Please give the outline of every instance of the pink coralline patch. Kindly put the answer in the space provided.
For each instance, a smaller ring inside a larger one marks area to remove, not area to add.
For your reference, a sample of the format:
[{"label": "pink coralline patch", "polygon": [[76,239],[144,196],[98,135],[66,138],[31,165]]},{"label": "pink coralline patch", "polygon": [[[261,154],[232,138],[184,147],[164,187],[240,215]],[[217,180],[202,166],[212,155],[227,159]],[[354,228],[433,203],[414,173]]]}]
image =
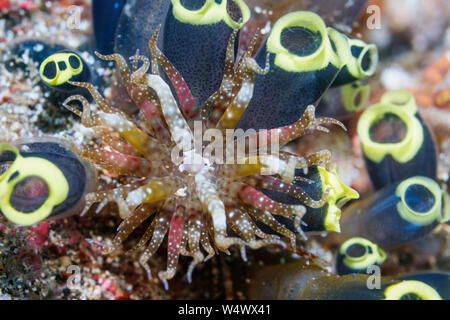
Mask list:
[{"label": "pink coralline patch", "polygon": [[41,250],[43,246],[47,245],[48,243],[48,237],[50,229],[50,224],[48,221],[44,221],[35,227],[30,230],[31,231],[28,237],[28,240],[31,245],[36,249],[34,250]]},{"label": "pink coralline patch", "polygon": [[95,259],[91,252],[93,252],[97,255],[101,255],[102,253],[101,248],[102,244],[98,241],[96,240],[92,240],[86,241],[88,240],[83,240],[81,244],[81,246],[83,249],[83,253],[87,256],[92,257],[90,258]]},{"label": "pink coralline patch", "polygon": [[77,231],[71,231],[69,234],[70,237],[69,238],[67,242],[68,245],[74,245],[80,242],[81,237],[80,233]]},{"label": "pink coralline patch", "polygon": [[28,0],[26,1],[24,1],[19,4],[19,8],[22,9],[30,11],[32,10],[36,10],[37,8],[36,2],[35,4],[34,1]]},{"label": "pink coralline patch", "polygon": [[0,0],[0,9],[1,11],[5,11],[9,9],[10,8],[10,4],[9,0]]},{"label": "pink coralline patch", "polygon": [[11,3],[11,1],[7,0],[0,0],[0,11],[4,13],[13,12],[20,10],[33,11],[38,9],[38,5],[32,0],[26,0],[22,1],[19,3],[15,2]]},{"label": "pink coralline patch", "polygon": [[11,29],[16,33],[22,32],[24,33],[32,29],[32,26],[30,25],[25,25],[23,26],[15,26]]},{"label": "pink coralline patch", "polygon": [[117,300],[130,300],[130,296],[129,295],[125,293],[120,293],[122,294],[116,295],[114,299]]},{"label": "pink coralline patch", "polygon": [[111,295],[110,298],[116,300],[126,300],[130,299],[129,295],[121,290],[117,283],[111,279],[109,278],[100,278],[99,281],[101,284],[101,288],[103,292],[107,295]]},{"label": "pink coralline patch", "polygon": [[112,293],[114,294],[118,288],[116,283],[110,279],[108,278],[107,278],[102,281],[101,288],[103,291],[107,291]]}]

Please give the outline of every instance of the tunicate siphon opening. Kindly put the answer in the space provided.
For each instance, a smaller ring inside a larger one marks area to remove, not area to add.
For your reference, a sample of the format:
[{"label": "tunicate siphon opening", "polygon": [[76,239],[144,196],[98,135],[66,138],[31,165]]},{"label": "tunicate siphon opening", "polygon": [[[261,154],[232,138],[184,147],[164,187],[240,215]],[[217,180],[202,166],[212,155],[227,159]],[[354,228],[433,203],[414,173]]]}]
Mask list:
[{"label": "tunicate siphon opening", "polygon": [[77,70],[79,67],[80,69],[81,64],[80,60],[74,55],[70,55],[68,60],[70,65],[72,69]]},{"label": "tunicate siphon opening", "polygon": [[49,61],[45,66],[43,70],[43,74],[46,78],[51,80],[55,78],[57,74],[57,67],[55,62],[53,61]]},{"label": "tunicate siphon opening", "polygon": [[413,184],[409,186],[405,192],[405,196],[404,198],[407,206],[412,210],[418,213],[427,213],[434,205],[436,200],[433,194],[429,189],[422,185],[418,184]]},{"label": "tunicate siphon opening", "polygon": [[12,207],[21,212],[26,213],[31,213],[39,209],[49,196],[49,189],[45,181],[40,178],[35,176],[30,176],[32,177],[28,177],[16,184],[10,198],[10,203]]},{"label": "tunicate siphon opening", "polygon": [[368,50],[364,55],[361,60],[361,67],[364,72],[368,72],[371,68],[372,64],[372,55],[371,50]]},{"label": "tunicate siphon opening", "polygon": [[180,0],[181,5],[185,8],[192,11],[199,10],[204,6],[207,1],[208,0]]},{"label": "tunicate siphon opening", "polygon": [[299,56],[308,56],[312,54],[319,49],[322,42],[322,37],[319,32],[315,32],[309,29],[302,26],[292,26],[286,28],[282,30],[281,35],[281,42],[282,46],[286,48],[290,53]]},{"label": "tunicate siphon opening", "polygon": [[242,19],[243,19],[241,7],[240,9],[239,5],[234,1],[231,0],[227,1],[227,12],[230,17],[233,21],[238,22]]},{"label": "tunicate siphon opening", "polygon": [[400,117],[393,113],[385,113],[382,118],[378,120],[373,123],[370,129],[370,136],[371,140],[380,143],[398,143],[402,141],[405,137],[407,132],[407,126]]},{"label": "tunicate siphon opening", "polygon": [[347,250],[347,255],[353,258],[356,258],[364,256],[366,252],[366,248],[363,245],[359,244],[352,244]]},{"label": "tunicate siphon opening", "polygon": [[354,106],[360,106],[360,105],[362,101],[362,96],[361,92],[358,92],[354,99]]},{"label": "tunicate siphon opening", "polygon": [[409,293],[402,295],[399,300],[422,300],[421,297],[414,293]]}]

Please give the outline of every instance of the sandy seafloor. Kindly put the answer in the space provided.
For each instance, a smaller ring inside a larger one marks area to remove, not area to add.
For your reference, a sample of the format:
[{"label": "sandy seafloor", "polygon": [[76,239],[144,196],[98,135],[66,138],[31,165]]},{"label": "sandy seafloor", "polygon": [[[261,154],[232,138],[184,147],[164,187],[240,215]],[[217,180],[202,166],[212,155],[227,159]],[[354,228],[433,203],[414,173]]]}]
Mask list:
[{"label": "sandy seafloor", "polygon": [[[249,281],[248,272],[254,267],[268,262],[283,261],[293,257],[274,249],[248,250],[248,263],[242,260],[237,249],[229,256],[220,255],[198,266],[194,272],[192,284],[188,284],[185,275],[190,259],[182,258],[177,274],[166,292],[158,279],[148,280],[138,261],[138,254],[124,254],[131,243],[111,255],[103,256],[85,240],[89,238],[107,242],[111,240],[120,221],[114,206],[110,205],[98,215],[91,211],[84,217],[76,216],[61,220],[43,222],[34,227],[14,228],[0,223],[0,299],[244,299]],[[377,74],[371,79],[372,89],[371,102],[376,103],[385,90],[409,88],[416,96],[421,114],[435,134],[439,150],[439,179],[448,185],[450,162],[450,90],[444,103],[436,103],[436,93],[450,89],[450,13],[448,0],[404,1],[401,8],[397,1],[386,1],[382,13],[382,29],[370,31],[360,28],[353,32],[379,46],[381,59]],[[76,143],[90,142],[92,132],[81,125],[78,119],[62,108],[61,101],[53,101],[42,91],[36,66],[30,66],[27,75],[20,71],[10,72],[3,62],[0,69],[0,142],[47,135],[68,139]],[[40,1],[0,0],[0,51],[23,39],[37,39],[60,42],[75,47],[88,40],[92,29],[89,11],[90,1]],[[327,135],[318,133],[308,136],[292,145],[293,149],[302,154],[326,147],[332,151],[334,163],[338,163],[343,181],[355,187],[362,195],[373,192],[366,174],[358,140],[354,132],[356,120],[352,119],[345,121],[350,130],[348,135],[337,131]],[[449,225],[440,225],[432,234],[421,240],[392,250],[384,267],[385,276],[422,270],[450,270]],[[341,240],[337,234],[310,236],[303,248],[332,265],[336,250]],[[67,29],[66,12],[72,3],[83,7],[83,14],[78,30]],[[81,288],[71,291],[67,286],[70,265],[81,269]],[[153,271],[165,268],[165,246],[149,261]],[[110,188],[116,185],[118,179],[105,172],[99,172],[100,188]],[[113,72],[108,69],[99,71],[113,82]],[[382,6],[384,1],[373,1]],[[2,53],[2,62],[8,58]]]}]

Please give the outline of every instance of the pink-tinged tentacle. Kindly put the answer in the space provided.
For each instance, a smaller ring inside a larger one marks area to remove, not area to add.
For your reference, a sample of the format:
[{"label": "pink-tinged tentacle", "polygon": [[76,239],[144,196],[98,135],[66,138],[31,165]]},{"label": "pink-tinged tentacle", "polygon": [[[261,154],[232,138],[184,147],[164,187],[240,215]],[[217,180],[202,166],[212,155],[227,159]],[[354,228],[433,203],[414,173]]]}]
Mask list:
[{"label": "pink-tinged tentacle", "polygon": [[172,279],[175,274],[178,263],[180,252],[182,247],[182,243],[185,220],[184,213],[185,215],[185,209],[183,206],[179,205],[176,210],[170,221],[170,226],[168,236],[167,259],[168,263],[166,271],[162,271],[158,273],[158,276],[162,281],[167,291],[168,285],[167,280]]},{"label": "pink-tinged tentacle", "polygon": [[[147,58],[140,56],[134,56],[133,59],[144,59],[144,65],[130,76],[134,84],[144,87],[151,88],[157,96],[161,104],[161,112],[170,132],[171,138],[176,144],[182,146],[183,151],[189,151],[192,149],[194,137],[190,128],[178,106],[175,98],[173,95],[169,85],[158,75],[148,74],[143,71],[147,68],[146,64]],[[186,142],[186,135],[189,140],[189,143]]]},{"label": "pink-tinged tentacle", "polygon": [[[148,122],[153,130],[158,133],[167,133],[166,137],[169,136],[166,128],[159,112],[160,108],[159,103],[154,93],[149,89],[136,86],[131,80],[131,72],[126,62],[125,58],[118,54],[115,54],[104,56],[97,52],[95,53],[100,59],[111,61],[115,61],[119,68],[120,74],[129,94],[133,101],[143,113],[146,121]],[[148,69],[149,61],[144,57],[144,64],[141,68],[141,73],[145,73]],[[140,60],[136,57],[133,57],[133,65],[137,70],[137,62]],[[148,113],[147,111],[150,107],[156,109],[155,112]]]},{"label": "pink-tinged tentacle", "polygon": [[150,106],[156,109],[152,114],[147,114],[148,116],[157,117],[161,117],[161,121],[165,125],[163,120],[161,116],[162,110],[160,102],[157,96],[151,89],[146,86],[145,79],[147,72],[150,67],[150,61],[147,57],[140,55],[136,55],[129,58],[137,66],[138,62],[141,61],[144,63],[140,67],[133,71],[133,72],[130,76],[130,80],[132,84],[132,89],[130,93],[132,98],[141,111],[143,111],[143,108]]},{"label": "pink-tinged tentacle", "polygon": [[315,118],[315,108],[312,104],[306,108],[306,109],[302,117],[298,121],[291,125],[276,129],[269,130],[270,134],[274,133],[278,131],[280,144],[285,144],[305,134],[309,130],[317,130],[325,132],[329,130],[321,125],[328,124],[334,124],[339,126],[346,131],[346,127],[339,121],[331,118]]},{"label": "pink-tinged tentacle", "polygon": [[158,27],[154,34],[149,43],[149,47],[152,53],[152,57],[157,60],[168,77],[172,84],[176,92],[178,99],[180,103],[180,107],[186,119],[192,119],[199,114],[199,109],[197,104],[189,88],[184,79],[180,73],[161,51],[157,46],[156,43],[160,29],[160,27]]},{"label": "pink-tinged tentacle", "polygon": [[89,157],[93,162],[102,166],[109,169],[109,171],[113,170],[113,172],[124,175],[128,175],[138,177],[145,177],[150,172],[152,172],[152,170],[150,162],[143,158],[129,155],[121,153],[113,149],[100,148],[100,149],[89,148],[89,153],[82,155]]},{"label": "pink-tinged tentacle", "polygon": [[68,103],[78,99],[82,104],[83,108],[83,112],[81,114],[83,126],[84,125],[88,127],[103,126],[107,127],[115,131],[141,154],[148,159],[155,159],[155,154],[160,150],[158,141],[143,131],[126,115],[122,112],[113,109],[109,112],[99,111],[93,114],[89,104],[85,98],[81,96],[71,96],[63,102],[64,106],[75,113],[80,114],[74,107],[69,105]]},{"label": "pink-tinged tentacle", "polygon": [[128,175],[138,177],[145,176],[147,173],[152,171],[150,163],[146,160],[142,158],[123,154],[111,149],[87,147],[83,147],[78,149],[79,156],[86,160],[98,165],[112,173],[120,175]]},{"label": "pink-tinged tentacle", "polygon": [[145,81],[146,85],[155,91],[160,101],[161,101],[162,113],[167,124],[173,141],[178,145],[181,146],[183,151],[191,151],[194,145],[194,137],[191,129],[187,123],[178,106],[169,86],[161,77],[156,75],[146,74],[145,80],[136,78],[136,82]]},{"label": "pink-tinged tentacle", "polygon": [[160,150],[158,141],[144,132],[133,122],[123,117],[119,114],[115,114],[99,113],[98,116],[103,125],[108,126],[116,131],[120,136],[126,140],[141,154],[148,159],[155,159],[155,152],[159,152],[157,151]]},{"label": "pink-tinged tentacle", "polygon": [[156,106],[152,101],[147,99],[142,101],[138,106],[142,113],[145,120],[150,126],[155,134],[160,140],[164,141],[170,139],[170,134],[162,117],[161,114]]},{"label": "pink-tinged tentacle", "polygon": [[[151,90],[140,88],[134,85],[131,80],[131,72],[126,61],[124,57],[118,54],[113,54],[106,56],[102,55],[97,52],[94,53],[101,59],[109,61],[115,61],[119,69],[120,75],[129,95],[133,101],[139,108],[142,103],[146,101],[155,100],[154,94],[151,91]],[[137,59],[133,61],[133,69],[134,71],[138,69],[138,61]],[[150,130],[154,130],[153,129],[150,125]]]},{"label": "pink-tinged tentacle", "polygon": [[[152,90],[143,86],[138,86],[133,83],[132,76],[127,66],[127,72],[121,76],[126,77],[127,84],[129,82],[128,91],[131,98],[141,111],[144,116],[144,122],[148,123],[153,132],[159,136],[167,138],[169,136],[167,128],[161,115],[161,107],[157,97]],[[150,62],[145,56],[134,56],[129,59],[133,61],[134,70],[132,74],[143,77],[149,68]],[[143,65],[138,69],[137,67],[138,61],[143,60]]]},{"label": "pink-tinged tentacle", "polygon": [[305,206],[299,205],[290,205],[277,202],[273,200],[258,190],[250,186],[245,186],[239,191],[239,195],[242,201],[247,204],[251,205],[258,209],[269,212],[269,213],[286,217],[294,216],[302,218],[306,211]]},{"label": "pink-tinged tentacle", "polygon": [[[145,119],[148,121],[152,119],[157,118],[161,115],[153,102],[148,100],[144,100],[140,105],[139,103],[139,108],[143,114]],[[134,90],[138,90],[140,89],[136,89]]]},{"label": "pink-tinged tentacle", "polygon": [[331,118],[315,118],[315,106],[309,105],[302,117],[296,122],[290,125],[269,130],[262,130],[255,134],[259,145],[261,141],[267,141],[267,145],[278,142],[280,146],[284,145],[299,137],[303,136],[308,130],[316,130],[328,133],[330,131],[321,125],[328,124],[334,124],[339,126],[346,131],[346,127],[339,121]]}]

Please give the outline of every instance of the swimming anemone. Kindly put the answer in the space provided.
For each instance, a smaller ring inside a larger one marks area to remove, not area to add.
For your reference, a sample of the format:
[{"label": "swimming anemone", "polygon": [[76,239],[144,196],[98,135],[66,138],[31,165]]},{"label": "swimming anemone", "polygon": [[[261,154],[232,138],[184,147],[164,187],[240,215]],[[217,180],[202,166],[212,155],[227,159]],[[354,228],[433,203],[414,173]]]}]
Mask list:
[{"label": "swimming anemone", "polygon": [[[110,190],[87,194],[84,215],[94,203],[99,203],[97,213],[110,201],[116,203],[123,220],[111,245],[99,245],[105,254],[115,251],[147,218],[151,223],[133,250],[145,247],[139,261],[151,278],[151,271],[147,262],[159,248],[167,235],[167,269],[157,274],[164,284],[175,275],[180,256],[191,256],[193,260],[188,271],[188,281],[197,264],[210,258],[220,251],[228,253],[231,246],[239,247],[244,258],[246,246],[255,249],[270,245],[295,250],[296,237],[293,231],[279,223],[276,217],[282,217],[291,222],[297,233],[304,234],[300,224],[308,209],[328,206],[317,220],[317,225],[322,228],[334,217],[343,198],[357,197],[356,191],[349,196],[344,192],[349,190],[330,169],[330,152],[323,151],[303,157],[278,149],[313,130],[328,131],[323,125],[334,124],[346,129],[340,122],[331,118],[316,118],[313,104],[334,80],[336,75],[350,60],[342,60],[331,44],[324,24],[319,16],[308,12],[296,12],[281,20],[272,32],[280,32],[292,23],[313,37],[312,42],[319,43],[319,47],[306,45],[307,54],[316,56],[313,69],[306,61],[298,63],[293,73],[286,70],[286,59],[269,50],[254,60],[256,36],[242,56],[236,57],[236,39],[249,14],[244,1],[206,1],[197,9],[195,2],[171,0],[164,25],[157,29],[149,42],[150,59],[143,55],[133,55],[131,70],[122,54],[105,55],[97,54],[102,60],[115,61],[127,91],[140,110],[139,117],[132,117],[109,104],[92,84],[80,82],[68,82],[89,90],[98,106],[95,110],[83,96],[72,96],[63,103],[66,107],[81,117],[83,125],[93,128],[102,142],[100,149],[82,145],[78,150],[80,156],[115,174],[130,176],[131,182]],[[245,132],[238,125],[248,106],[256,99],[265,115],[269,112],[264,101],[273,94],[279,95],[280,101],[273,100],[272,121],[267,130],[255,131],[267,122]],[[311,179],[296,175],[307,174],[315,171],[319,187],[313,197],[296,182],[310,183]],[[289,194],[297,203],[289,204],[276,201],[264,193],[264,188]],[[314,91],[303,100],[281,99],[283,90],[287,98],[293,93]],[[269,234],[261,230],[256,222],[262,223],[278,234]],[[285,81],[294,83],[288,88],[282,88]],[[82,104],[82,112],[74,104],[75,100]],[[182,30],[189,24],[191,33]],[[270,85],[270,93],[261,89]],[[178,40],[189,47],[179,47]],[[288,52],[288,59],[298,60]],[[258,59],[266,66],[261,68]],[[279,41],[280,34],[273,33]]]}]

